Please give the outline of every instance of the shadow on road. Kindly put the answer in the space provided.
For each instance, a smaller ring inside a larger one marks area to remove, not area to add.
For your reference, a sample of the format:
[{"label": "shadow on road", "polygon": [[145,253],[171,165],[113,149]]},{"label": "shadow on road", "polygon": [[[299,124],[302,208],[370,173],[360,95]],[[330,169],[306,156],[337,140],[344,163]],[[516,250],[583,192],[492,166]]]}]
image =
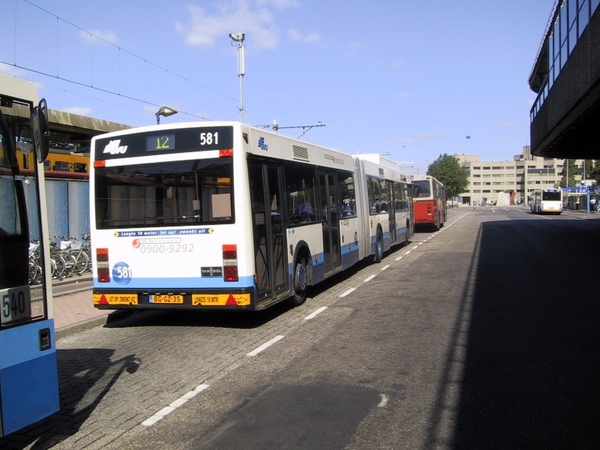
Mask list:
[{"label": "shadow on road", "polygon": [[[34,449],[49,448],[57,445],[76,433],[86,421],[114,384],[124,372],[133,373],[138,369],[140,363],[133,354],[115,361],[111,361],[114,349],[94,349],[57,350],[58,365],[61,369],[59,375],[60,410],[54,414],[12,435],[0,440],[0,448],[29,448]],[[82,448],[93,442],[85,443],[85,439],[77,444]]]},{"label": "shadow on road", "polygon": [[[478,252],[473,262],[471,279],[466,282],[464,304],[455,331],[454,348],[448,358],[446,378],[438,398],[437,416],[432,428],[439,427],[444,414],[452,414],[457,424],[449,447],[470,449],[567,448],[587,449],[599,448],[600,442],[597,431],[598,414],[600,407],[600,374],[598,370],[600,338],[600,300],[598,278],[598,257],[600,253],[600,221],[544,221],[539,220],[483,222],[480,230]],[[444,411],[444,397],[457,386],[461,392],[454,411]],[[433,430],[428,445],[440,444],[439,430]]]}]

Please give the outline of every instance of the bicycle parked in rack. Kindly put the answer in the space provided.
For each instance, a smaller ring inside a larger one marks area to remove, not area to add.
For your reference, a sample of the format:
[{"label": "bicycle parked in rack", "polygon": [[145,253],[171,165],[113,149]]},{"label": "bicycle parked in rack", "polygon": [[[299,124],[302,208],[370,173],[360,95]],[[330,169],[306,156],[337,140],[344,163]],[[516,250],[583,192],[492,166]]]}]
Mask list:
[{"label": "bicycle parked in rack", "polygon": [[82,241],[78,241],[73,237],[68,238],[64,237],[60,240],[60,250],[72,257],[75,260],[73,274],[81,275],[90,269],[90,259],[88,254],[85,249],[84,239],[82,237]]},{"label": "bicycle parked in rack", "polygon": [[51,248],[51,254],[53,249],[57,249],[59,255],[65,262],[64,272],[61,275],[60,279],[71,277],[75,273],[76,265],[76,261],[73,255],[71,254],[69,241],[64,238],[65,237],[61,238],[55,234],[55,242],[50,242]]},{"label": "bicycle parked in rack", "polygon": [[42,277],[42,271],[39,253],[40,255],[40,242],[35,240],[30,242],[29,249],[29,284],[32,285],[41,283]]},{"label": "bicycle parked in rack", "polygon": [[[70,238],[55,236],[55,241],[50,243],[50,267],[52,280],[60,280],[77,275],[82,275],[86,272],[91,272],[91,246],[89,234],[85,234],[79,241],[72,237]],[[30,285],[41,284],[43,271],[39,255],[40,253],[40,241],[31,241],[29,249],[29,281]]]}]

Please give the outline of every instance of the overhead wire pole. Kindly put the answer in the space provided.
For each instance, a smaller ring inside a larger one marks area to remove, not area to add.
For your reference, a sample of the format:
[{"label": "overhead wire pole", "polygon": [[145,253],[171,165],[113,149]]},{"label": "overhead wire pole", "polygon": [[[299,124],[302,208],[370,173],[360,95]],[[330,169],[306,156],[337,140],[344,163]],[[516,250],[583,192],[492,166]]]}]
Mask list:
[{"label": "overhead wire pole", "polygon": [[233,34],[234,33],[228,34],[232,41],[237,43],[238,57],[238,75],[240,82],[240,107],[239,105],[240,121],[243,122],[244,120],[244,112],[243,89],[243,78],[245,74],[245,47],[243,43],[245,38],[245,34],[240,32]]}]

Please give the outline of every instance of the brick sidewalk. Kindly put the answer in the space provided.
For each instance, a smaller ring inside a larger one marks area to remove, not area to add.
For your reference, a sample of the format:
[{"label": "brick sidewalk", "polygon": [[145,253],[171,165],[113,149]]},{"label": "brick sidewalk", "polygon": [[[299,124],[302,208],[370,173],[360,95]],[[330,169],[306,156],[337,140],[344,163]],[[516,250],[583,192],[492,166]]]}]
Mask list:
[{"label": "brick sidewalk", "polygon": [[92,291],[88,289],[81,291],[53,297],[55,329],[57,334],[57,339],[68,333],[78,331],[105,324],[108,319],[108,315],[114,311],[99,310],[94,307],[92,301]]}]

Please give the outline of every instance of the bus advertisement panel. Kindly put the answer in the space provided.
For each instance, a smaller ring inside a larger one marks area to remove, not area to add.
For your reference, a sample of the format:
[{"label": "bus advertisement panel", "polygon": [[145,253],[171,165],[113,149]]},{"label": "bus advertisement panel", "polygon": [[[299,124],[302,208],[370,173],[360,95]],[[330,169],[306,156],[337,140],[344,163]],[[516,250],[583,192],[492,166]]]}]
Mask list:
[{"label": "bus advertisement panel", "polygon": [[[365,214],[367,175],[358,172],[352,156],[236,122],[204,122],[145,127],[97,136],[92,140],[90,170],[90,202],[94,287],[93,302],[97,308],[230,308],[261,309],[288,298],[297,306],[305,301],[307,288],[341,271],[372,254],[370,222]],[[404,228],[413,229],[409,218]],[[388,223],[382,230],[389,233]]]}]

